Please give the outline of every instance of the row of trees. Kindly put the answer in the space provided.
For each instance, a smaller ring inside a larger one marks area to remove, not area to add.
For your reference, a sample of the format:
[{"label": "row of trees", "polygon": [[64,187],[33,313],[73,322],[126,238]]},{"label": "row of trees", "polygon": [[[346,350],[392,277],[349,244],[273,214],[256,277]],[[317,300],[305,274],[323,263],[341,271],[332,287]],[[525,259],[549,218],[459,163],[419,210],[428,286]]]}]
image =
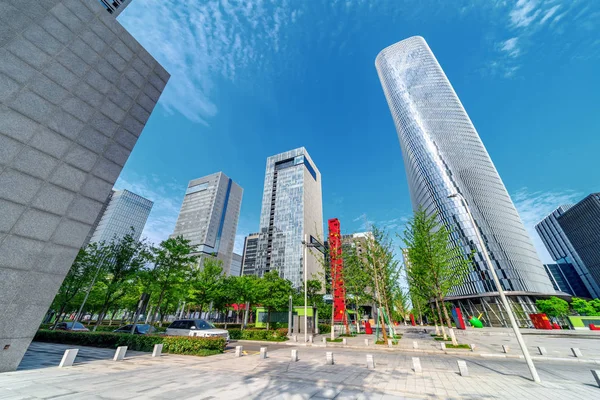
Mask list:
[{"label": "row of trees", "polygon": [[573,298],[570,304],[566,301],[557,297],[551,297],[548,299],[541,299],[536,301],[536,305],[540,311],[550,317],[557,318],[561,318],[575,313],[582,316],[600,316],[600,299],[594,299],[589,301],[579,298]]},{"label": "row of trees", "polygon": [[[129,233],[120,240],[115,240],[110,243],[93,243],[80,250],[52,305],[60,318],[75,313],[80,321],[86,312],[98,315],[96,326],[109,315],[111,320],[120,312],[124,320],[132,317],[142,293],[149,294],[148,312],[151,324],[157,314],[160,322],[167,315],[180,311],[186,313],[207,311],[210,306],[214,311],[226,313],[232,304],[259,304],[271,311],[287,308],[289,295],[293,295],[294,303],[299,303],[304,294],[293,291],[290,281],[280,278],[277,272],[270,272],[259,278],[255,276],[224,276],[220,260],[210,257],[203,258],[202,267],[198,265],[198,256],[194,255],[195,247],[182,237],[170,238],[155,247],[142,240],[137,242]],[[316,304],[318,300],[315,294],[321,290],[320,281],[314,280],[309,282],[309,299]],[[244,320],[247,324],[247,310]],[[78,313],[84,302],[84,308]]]}]

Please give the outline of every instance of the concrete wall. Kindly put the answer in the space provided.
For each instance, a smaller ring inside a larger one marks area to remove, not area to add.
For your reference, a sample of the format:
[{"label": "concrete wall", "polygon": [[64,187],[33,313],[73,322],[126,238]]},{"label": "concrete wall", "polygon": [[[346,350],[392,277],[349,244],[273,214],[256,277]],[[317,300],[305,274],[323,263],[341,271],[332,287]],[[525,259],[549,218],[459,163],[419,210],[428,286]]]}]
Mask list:
[{"label": "concrete wall", "polygon": [[0,372],[14,370],[18,365],[78,251],[87,235],[169,78],[169,74],[152,58],[96,0],[46,0],[8,1],[0,0]]}]

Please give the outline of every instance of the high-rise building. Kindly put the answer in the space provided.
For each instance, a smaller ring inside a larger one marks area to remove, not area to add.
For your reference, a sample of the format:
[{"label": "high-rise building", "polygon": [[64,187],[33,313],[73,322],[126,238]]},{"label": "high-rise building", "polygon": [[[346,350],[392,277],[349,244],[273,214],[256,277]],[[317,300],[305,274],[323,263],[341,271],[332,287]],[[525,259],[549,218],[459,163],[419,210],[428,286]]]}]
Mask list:
[{"label": "high-rise building", "polygon": [[589,298],[590,294],[573,265],[569,263],[564,262],[562,263],[544,264],[544,267],[549,278],[555,290],[578,297]]},{"label": "high-rise building", "polygon": [[256,260],[257,256],[258,246],[259,233],[252,233],[245,237],[244,248],[242,258],[242,275],[256,275]]},{"label": "high-rise building", "polygon": [[[477,132],[448,79],[423,37],[411,37],[384,49],[378,54],[375,64],[397,131],[402,151],[412,204],[415,210],[421,207],[429,215],[437,214],[439,219],[450,231],[453,242],[467,255],[474,254],[472,269],[462,284],[453,288],[448,298],[476,315],[483,311],[488,324],[506,324],[501,312],[496,289],[488,268],[495,268],[503,288],[518,310],[523,309],[525,315],[535,310],[534,299],[527,295],[554,293],[553,288],[526,230],[498,173]],[[475,228],[480,231],[494,265],[487,266],[475,233]],[[472,225],[460,196],[449,198],[451,194],[460,194],[465,198],[477,225]],[[490,308],[495,311],[487,313]]]},{"label": "high-rise building", "polygon": [[239,276],[241,275],[242,267],[242,255],[233,252],[232,256],[232,260],[229,274],[232,276]]},{"label": "high-rise building", "polygon": [[[257,274],[261,276],[270,271],[277,270],[282,278],[290,280],[294,287],[300,287],[304,279],[303,253],[304,249],[303,241],[320,243],[324,242],[323,229],[321,175],[304,147],[268,157],[267,161],[262,206],[256,268]],[[307,275],[310,280],[322,270],[321,263],[318,258],[322,256],[320,251],[313,248],[307,254]]]},{"label": "high-rise building", "polygon": [[[558,220],[574,205],[562,205],[552,212],[535,226],[537,232],[553,260],[559,265],[570,265],[574,268],[586,289],[588,293],[586,296],[585,291],[579,291],[580,294],[575,295],[585,297],[591,296],[595,298],[600,297],[600,288],[597,282],[593,277],[580,256],[573,246]],[[577,283],[573,281],[573,285],[576,287]]]},{"label": "high-rise building", "polygon": [[[557,219],[559,224],[572,246],[575,252],[578,256],[589,273],[597,288],[600,284],[600,193],[592,193],[566,211]],[[600,297],[597,291],[592,295],[595,297]]]},{"label": "high-rise building", "polygon": [[112,194],[116,191],[112,190],[111,191],[104,202],[101,209],[92,226],[82,245],[82,248],[87,246],[91,241],[91,239],[95,232],[107,208],[109,203],[112,198]]},{"label": "high-rise building", "polygon": [[91,237],[90,242],[104,242],[108,243],[114,239],[118,240],[130,232],[135,240],[139,240],[153,205],[153,202],[145,198],[127,190],[113,191],[105,211],[101,217],[96,228]]},{"label": "high-rise building", "polygon": [[186,239],[190,240],[192,245],[198,246],[201,264],[205,256],[215,256],[222,261],[223,272],[229,275],[235,241],[235,237],[242,200],[243,190],[240,186],[222,172],[218,172],[207,176],[190,181],[186,191],[174,231],[171,237],[182,236]]},{"label": "high-rise building", "polygon": [[[169,74],[117,21],[107,10],[107,2],[88,0],[55,0],[51,1],[2,1],[0,17],[0,323],[0,372],[16,369],[59,287],[96,219],[169,79]],[[119,4],[119,13],[130,1],[111,0],[110,4]]]}]

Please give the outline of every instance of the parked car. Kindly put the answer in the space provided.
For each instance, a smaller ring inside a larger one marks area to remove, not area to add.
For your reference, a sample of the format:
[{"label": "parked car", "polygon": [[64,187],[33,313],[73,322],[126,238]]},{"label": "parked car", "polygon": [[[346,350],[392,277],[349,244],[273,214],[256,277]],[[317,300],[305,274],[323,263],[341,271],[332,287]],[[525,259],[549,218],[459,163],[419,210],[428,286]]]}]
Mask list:
[{"label": "parked car", "polygon": [[58,324],[55,328],[55,330],[71,331],[76,332],[89,332],[89,329],[79,322],[63,322]]},{"label": "parked car", "polygon": [[166,331],[166,336],[188,336],[211,337],[224,337],[228,343],[229,341],[229,334],[227,330],[215,328],[213,324],[205,320],[197,319],[190,319],[188,320],[177,320],[170,324]]},{"label": "parked car", "polygon": [[[151,334],[156,332],[156,328],[153,326],[149,324],[136,324],[136,328],[135,329],[134,334]],[[131,333],[132,328],[132,324],[131,324],[120,327],[112,332],[116,333]]]}]

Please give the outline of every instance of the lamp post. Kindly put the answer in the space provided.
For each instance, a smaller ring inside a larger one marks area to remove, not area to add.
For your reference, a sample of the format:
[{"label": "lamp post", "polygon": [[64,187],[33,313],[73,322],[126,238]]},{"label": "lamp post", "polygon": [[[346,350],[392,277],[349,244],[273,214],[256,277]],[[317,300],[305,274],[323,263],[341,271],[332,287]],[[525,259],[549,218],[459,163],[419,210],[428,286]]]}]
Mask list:
[{"label": "lamp post", "polygon": [[465,208],[478,240],[490,272],[504,307],[509,317],[510,322],[531,374],[535,383],[540,383],[541,381],[527,348],[518,326],[511,306],[506,297],[492,263],[485,244],[482,239],[475,221],[466,200],[462,194],[458,193],[455,193],[448,196],[448,198],[459,198],[462,204]]},{"label": "lamp post", "polygon": [[304,246],[303,260],[304,278],[304,315],[305,313],[304,320],[304,340],[306,344],[308,341],[307,331],[308,327],[307,321],[308,317],[307,312],[308,307],[307,304],[307,282],[308,278],[307,271],[307,252],[309,247],[317,247],[317,245],[312,243],[308,243],[308,236],[306,233],[302,242]]}]

